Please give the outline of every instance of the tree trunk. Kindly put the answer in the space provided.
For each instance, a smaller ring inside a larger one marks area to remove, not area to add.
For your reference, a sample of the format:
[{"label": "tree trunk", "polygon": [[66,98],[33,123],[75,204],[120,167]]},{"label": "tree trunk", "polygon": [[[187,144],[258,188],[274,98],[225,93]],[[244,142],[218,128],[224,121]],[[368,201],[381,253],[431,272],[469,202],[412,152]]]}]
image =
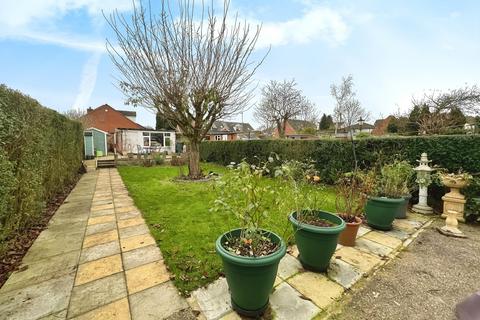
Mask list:
[{"label": "tree trunk", "polygon": [[195,141],[190,141],[188,151],[188,156],[189,164],[188,162],[189,173],[188,175],[190,179],[199,179],[203,177],[200,166],[200,143]]},{"label": "tree trunk", "polygon": [[279,121],[276,121],[277,129],[278,133],[278,137],[283,139],[284,137],[285,139],[285,121],[283,124]]}]

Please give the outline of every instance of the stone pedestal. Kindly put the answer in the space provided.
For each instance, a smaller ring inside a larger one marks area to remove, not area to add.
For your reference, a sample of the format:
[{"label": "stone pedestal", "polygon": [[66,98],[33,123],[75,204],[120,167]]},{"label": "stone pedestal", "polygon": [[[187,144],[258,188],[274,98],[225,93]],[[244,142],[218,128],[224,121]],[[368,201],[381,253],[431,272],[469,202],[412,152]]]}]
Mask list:
[{"label": "stone pedestal", "polygon": [[412,206],[412,210],[415,212],[423,214],[433,214],[433,210],[432,208],[428,206],[427,202],[428,192],[428,187],[426,186],[420,186],[419,189],[419,203]]},{"label": "stone pedestal", "polygon": [[449,236],[464,238],[466,237],[458,228],[458,223],[457,218],[458,214],[459,213],[452,210],[448,210],[446,216],[446,225],[440,228],[437,228],[438,231],[443,234]]},{"label": "stone pedestal", "polygon": [[464,215],[464,208],[466,201],[464,198],[464,196],[460,194],[463,198],[464,199],[448,196],[453,192],[451,192],[442,197],[443,202],[444,200],[443,212],[441,216],[443,218],[447,218],[448,214],[446,214],[450,211],[454,211],[456,216],[456,219],[461,222],[465,222]]},{"label": "stone pedestal", "polygon": [[466,201],[465,196],[460,193],[460,189],[466,186],[468,184],[465,182],[452,180],[454,179],[443,178],[442,181],[445,186],[450,188],[450,192],[444,195],[441,199],[444,201],[442,218],[447,218],[449,211],[455,212],[456,219],[461,222],[465,222],[464,215],[464,209]]}]

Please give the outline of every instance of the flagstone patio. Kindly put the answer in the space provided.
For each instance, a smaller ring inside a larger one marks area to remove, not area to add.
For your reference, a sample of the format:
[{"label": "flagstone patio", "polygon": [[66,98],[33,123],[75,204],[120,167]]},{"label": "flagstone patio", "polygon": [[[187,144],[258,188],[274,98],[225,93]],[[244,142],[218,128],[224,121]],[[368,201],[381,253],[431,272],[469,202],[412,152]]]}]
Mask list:
[{"label": "flagstone patio", "polygon": [[[342,300],[342,296],[360,282],[369,278],[382,266],[394,259],[397,254],[411,243],[431,222],[427,217],[409,212],[408,219],[395,221],[393,230],[387,232],[375,231],[365,226],[360,227],[355,247],[345,247],[338,245],[327,273],[323,274],[315,273],[304,270],[297,259],[298,251],[295,246],[290,248],[287,255],[281,260],[273,292],[270,298],[271,312],[276,320],[303,320],[328,318],[329,314]],[[192,309],[200,313],[196,319],[219,319],[226,320],[241,319],[231,308],[227,282],[225,278],[221,278],[207,287],[193,292],[191,297],[187,299]]]},{"label": "flagstone patio", "polygon": [[12,274],[8,280],[0,290],[0,319],[195,319],[184,298],[180,296],[170,280],[169,274],[163,262],[162,255],[147,227],[140,213],[135,207],[116,169],[103,169],[85,174],[51,220],[47,229],[42,232],[24,258],[20,269]]},{"label": "flagstone patio", "polygon": [[[222,278],[206,287],[196,290],[187,300],[181,297],[171,281],[160,250],[149,233],[149,229],[129,195],[116,169],[102,169],[85,174],[51,220],[47,229],[42,232],[24,258],[18,271],[14,272],[0,290],[0,319],[241,319],[232,311],[226,279]],[[426,217],[410,213],[408,220],[396,220],[392,231],[384,232],[374,231],[365,226],[361,227],[355,248],[338,246],[327,274],[318,274],[303,270],[297,258],[298,252],[294,245],[280,263],[274,290],[270,299],[272,313],[275,319],[301,319],[323,318],[340,301],[345,292],[373,274],[379,267],[390,261],[418,235],[431,222]]]}]

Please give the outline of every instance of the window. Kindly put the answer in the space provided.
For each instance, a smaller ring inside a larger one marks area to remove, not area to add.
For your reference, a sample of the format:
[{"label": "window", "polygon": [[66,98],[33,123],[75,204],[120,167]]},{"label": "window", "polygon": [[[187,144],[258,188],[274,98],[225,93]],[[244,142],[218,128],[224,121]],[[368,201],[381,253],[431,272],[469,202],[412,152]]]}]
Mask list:
[{"label": "window", "polygon": [[151,135],[151,146],[154,147],[160,147],[164,146],[164,134],[159,132],[152,132]]},{"label": "window", "polygon": [[150,133],[148,132],[143,132],[143,146],[146,147],[150,147]]},{"label": "window", "polygon": [[214,140],[217,141],[221,141],[222,140],[222,136],[220,135],[215,135]]}]

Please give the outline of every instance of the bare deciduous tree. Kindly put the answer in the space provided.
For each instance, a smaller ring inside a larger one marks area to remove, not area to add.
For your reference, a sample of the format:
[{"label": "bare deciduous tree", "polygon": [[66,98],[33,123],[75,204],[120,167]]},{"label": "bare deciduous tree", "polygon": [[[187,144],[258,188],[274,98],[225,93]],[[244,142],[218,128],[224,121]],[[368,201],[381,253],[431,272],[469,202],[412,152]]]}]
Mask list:
[{"label": "bare deciduous tree", "polygon": [[260,103],[255,109],[255,117],[264,122],[267,127],[274,125],[278,132],[279,138],[284,138],[287,121],[293,119],[299,119],[309,121],[316,121],[317,113],[314,104],[305,97],[300,89],[296,88],[296,83],[294,80],[281,82],[273,80],[262,88],[262,97]]},{"label": "bare deciduous tree", "polygon": [[71,109],[63,113],[68,119],[79,121],[82,125],[84,129],[88,128],[90,126],[90,122],[87,117],[85,117],[87,113],[86,110],[78,109]]},{"label": "bare deciduous tree", "polygon": [[357,169],[357,160],[355,146],[353,136],[352,126],[361,119],[366,120],[369,118],[369,114],[361,105],[359,101],[356,97],[356,93],[354,89],[353,77],[351,75],[342,78],[341,84],[337,85],[333,84],[331,86],[331,94],[334,98],[336,102],[334,110],[334,114],[336,129],[337,129],[339,125],[343,125],[347,129],[347,133],[351,138],[355,169]]},{"label": "bare deciduous tree", "polygon": [[239,21],[237,16],[229,20],[229,1],[225,0],[223,10],[220,15],[216,15],[212,5],[197,4],[192,0],[182,0],[176,9],[172,10],[167,0],[162,0],[160,11],[157,16],[149,5],[135,5],[132,15],[128,17],[115,12],[106,18],[116,37],[116,45],[107,40],[107,48],[113,62],[120,72],[119,86],[126,95],[130,104],[155,109],[170,123],[179,129],[188,142],[189,162],[189,177],[194,179],[202,176],[199,161],[200,144],[216,120],[237,114],[246,106],[251,96],[251,85],[253,74],[263,61],[264,57],[256,63],[250,59],[260,32],[260,25],[253,29],[245,22]]},{"label": "bare deciduous tree", "polygon": [[432,90],[423,94],[421,98],[412,98],[412,104],[414,107],[425,108],[429,111],[417,120],[419,131],[424,134],[438,134],[443,133],[448,129],[458,124],[455,122],[458,120],[450,115],[457,112],[473,115],[480,115],[480,90],[475,84],[471,87],[467,86],[457,89],[450,90],[443,92],[436,90]]},{"label": "bare deciduous tree", "polygon": [[337,85],[333,84],[331,86],[331,94],[334,98],[336,103],[334,110],[334,117],[336,123],[348,128],[357,123],[361,119],[366,120],[369,118],[369,114],[361,105],[359,101],[356,97],[356,93],[354,89],[353,77],[351,75],[342,78],[341,84]]}]

